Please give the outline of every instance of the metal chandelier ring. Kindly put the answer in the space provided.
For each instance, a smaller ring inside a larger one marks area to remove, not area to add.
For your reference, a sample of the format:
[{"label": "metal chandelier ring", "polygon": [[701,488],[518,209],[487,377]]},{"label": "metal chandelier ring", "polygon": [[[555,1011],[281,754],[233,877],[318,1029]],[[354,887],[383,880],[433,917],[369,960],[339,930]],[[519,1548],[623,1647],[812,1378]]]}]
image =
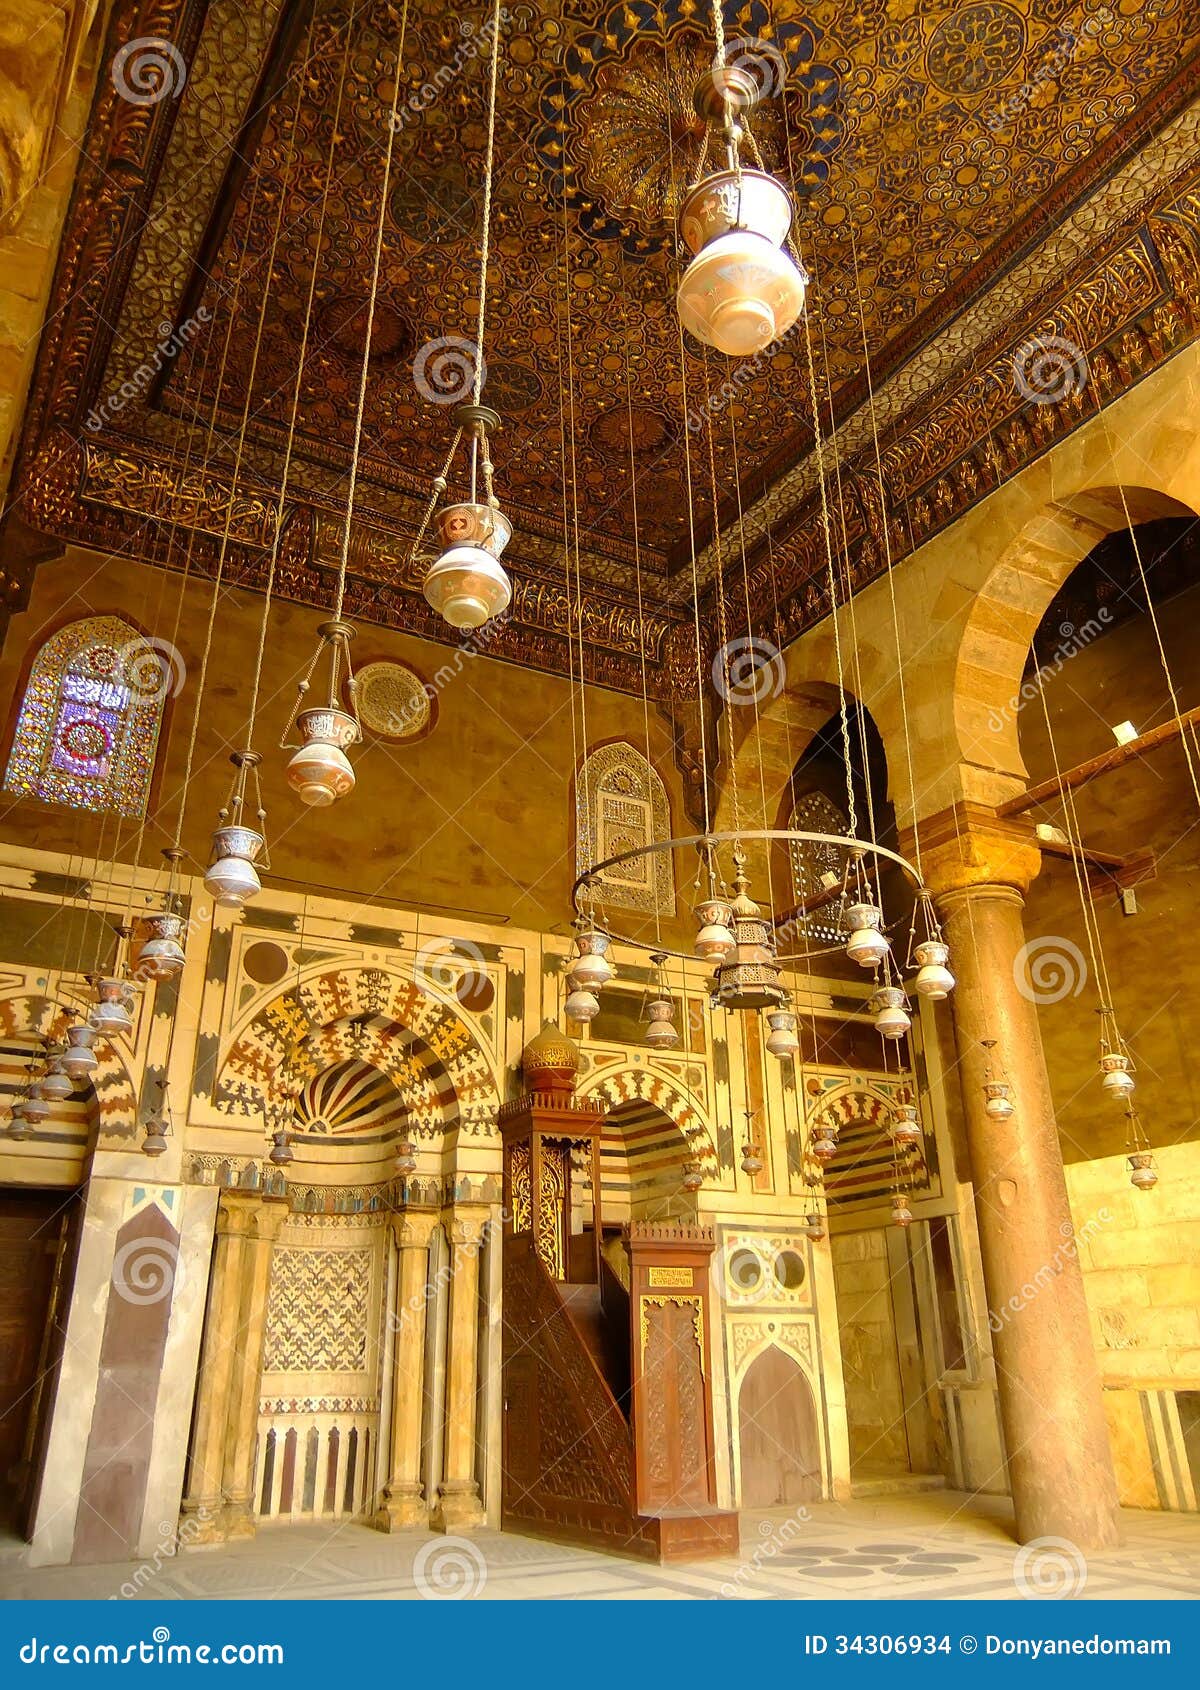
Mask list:
[{"label": "metal chandelier ring", "polygon": [[[854,856],[870,856],[888,861],[901,869],[919,896],[927,891],[917,869],[900,854],[874,842],[847,836],[793,829],[744,829],[680,836],[634,848],[605,859],[579,875],[572,886],[572,904],[577,916],[587,914],[581,904],[581,892],[602,890],[594,884],[606,871],[639,859],[693,847],[702,852],[710,852],[722,845],[735,846],[749,842],[820,844],[841,847]],[[687,961],[694,960],[694,952],[674,949],[658,941],[631,937],[605,924],[604,930],[611,939],[639,950]],[[777,956],[776,961],[780,963],[832,954],[841,948],[838,944]],[[804,913],[799,906],[795,915]]]}]

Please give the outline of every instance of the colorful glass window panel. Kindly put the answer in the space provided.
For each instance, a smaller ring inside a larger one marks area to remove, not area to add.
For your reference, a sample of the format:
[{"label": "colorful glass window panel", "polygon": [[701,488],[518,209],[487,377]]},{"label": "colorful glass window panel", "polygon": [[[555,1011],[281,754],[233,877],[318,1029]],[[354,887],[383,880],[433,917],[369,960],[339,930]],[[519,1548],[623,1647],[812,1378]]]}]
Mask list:
[{"label": "colorful glass window panel", "polygon": [[19,713],[4,782],[5,790],[76,808],[135,817],[143,815],[159,738],[164,690],[153,646],[134,628],[113,616],[74,622],[47,640],[34,662]]}]

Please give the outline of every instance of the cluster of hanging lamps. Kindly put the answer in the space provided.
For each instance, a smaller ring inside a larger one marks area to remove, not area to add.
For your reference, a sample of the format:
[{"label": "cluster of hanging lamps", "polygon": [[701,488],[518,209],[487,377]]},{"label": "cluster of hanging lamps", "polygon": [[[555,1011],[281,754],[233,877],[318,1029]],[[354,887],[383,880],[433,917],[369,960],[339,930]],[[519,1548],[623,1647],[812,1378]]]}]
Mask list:
[{"label": "cluster of hanging lamps", "polygon": [[740,151],[745,141],[761,165],[748,125],[748,114],[762,94],[756,79],[743,67],[727,62],[720,0],[712,0],[717,62],[695,89],[694,106],[706,129],[698,170],[703,170],[714,131],[725,153],[724,167],[701,177],[688,189],[679,211],[679,236],[692,255],[678,286],[677,307],[682,325],[698,339],[730,357],[752,357],[783,337],[803,310],[808,275],[786,248],[794,214],[791,198],[781,183],[763,169],[744,167]]},{"label": "cluster of hanging lamps", "polygon": [[[212,836],[212,856],[203,878],[204,888],[219,906],[238,909],[259,894],[261,887],[257,864],[265,848],[265,809],[262,800],[258,769],[261,759],[258,753],[248,750],[233,752],[230,759],[236,769],[229,797],[219,812],[219,824]],[[254,803],[254,826],[245,819],[251,790]]]}]

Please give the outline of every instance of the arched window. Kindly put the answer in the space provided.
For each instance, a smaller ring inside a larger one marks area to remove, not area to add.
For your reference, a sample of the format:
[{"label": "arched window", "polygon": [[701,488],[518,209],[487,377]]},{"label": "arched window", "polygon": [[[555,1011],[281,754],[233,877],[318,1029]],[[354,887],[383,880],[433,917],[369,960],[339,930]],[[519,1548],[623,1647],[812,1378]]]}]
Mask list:
[{"label": "arched window", "polygon": [[68,806],[135,817],[143,814],[154,764],[168,677],[158,649],[132,626],[115,617],[98,617],[71,623],[47,640],[36,656],[22,700],[4,781],[5,790]]},{"label": "arched window", "polygon": [[[790,843],[789,852],[794,897],[798,905],[819,894],[823,889],[822,877],[831,873],[840,881],[844,872],[846,853],[844,849],[833,845],[806,841]],[[796,800],[788,825],[792,830],[846,836],[848,829],[848,817],[827,794],[814,789]],[[844,936],[834,923],[815,912],[803,923],[807,937],[823,944],[835,943]]]},{"label": "arched window", "polygon": [[[664,783],[647,760],[626,742],[599,747],[586,758],[577,787],[577,872],[613,856],[670,837],[669,807]],[[673,913],[675,908],[674,878],[669,854],[658,853],[634,859],[603,876],[604,902],[638,911]]]}]

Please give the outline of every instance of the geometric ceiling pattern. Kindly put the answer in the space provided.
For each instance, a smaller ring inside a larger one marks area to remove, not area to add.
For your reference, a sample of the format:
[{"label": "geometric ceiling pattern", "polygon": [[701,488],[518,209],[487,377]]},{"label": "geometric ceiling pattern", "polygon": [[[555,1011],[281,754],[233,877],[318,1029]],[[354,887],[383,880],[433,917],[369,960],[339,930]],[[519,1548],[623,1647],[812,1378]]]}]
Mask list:
[{"label": "geometric ceiling pattern", "polygon": [[[553,0],[508,8],[501,62],[484,396],[506,419],[495,445],[498,490],[513,521],[514,610],[490,650],[540,667],[565,668],[571,620],[583,618],[591,680],[637,691],[644,661],[658,697],[690,685],[687,630],[693,536],[711,584],[714,528],[760,623],[786,638],[828,610],[812,413],[837,434],[839,570],[852,588],[934,532],[1200,330],[1200,122],[1194,105],[1200,20],[1192,0],[1154,0],[1131,14],[1092,0],[726,0],[725,28],[783,89],[754,118],[764,158],[796,195],[798,243],[813,279],[808,320],[769,355],[738,367],[679,335],[673,301],[679,270],[672,216],[700,149],[690,89],[712,52],[708,0]],[[178,97],[133,106],[101,80],[17,472],[24,521],[37,531],[131,550],[255,586],[265,578],[293,406],[297,425],[282,513],[278,590],[311,603],[327,599],[340,537],[396,53],[399,10],[387,0],[160,0],[154,26],[178,46],[188,73]],[[431,0],[410,0],[371,356],[348,607],[352,614],[447,638],[420,598],[421,561],[409,565],[410,538],[449,443],[453,364],[437,364],[428,343],[474,334],[491,6],[451,13]],[[1014,384],[1013,351],[1033,331],[1062,333],[1080,348],[1091,378],[1075,404],[1035,404]],[[145,33],[142,5],[117,0],[110,42]],[[745,511],[738,538],[735,462]],[[880,503],[875,430],[885,465]]]}]

